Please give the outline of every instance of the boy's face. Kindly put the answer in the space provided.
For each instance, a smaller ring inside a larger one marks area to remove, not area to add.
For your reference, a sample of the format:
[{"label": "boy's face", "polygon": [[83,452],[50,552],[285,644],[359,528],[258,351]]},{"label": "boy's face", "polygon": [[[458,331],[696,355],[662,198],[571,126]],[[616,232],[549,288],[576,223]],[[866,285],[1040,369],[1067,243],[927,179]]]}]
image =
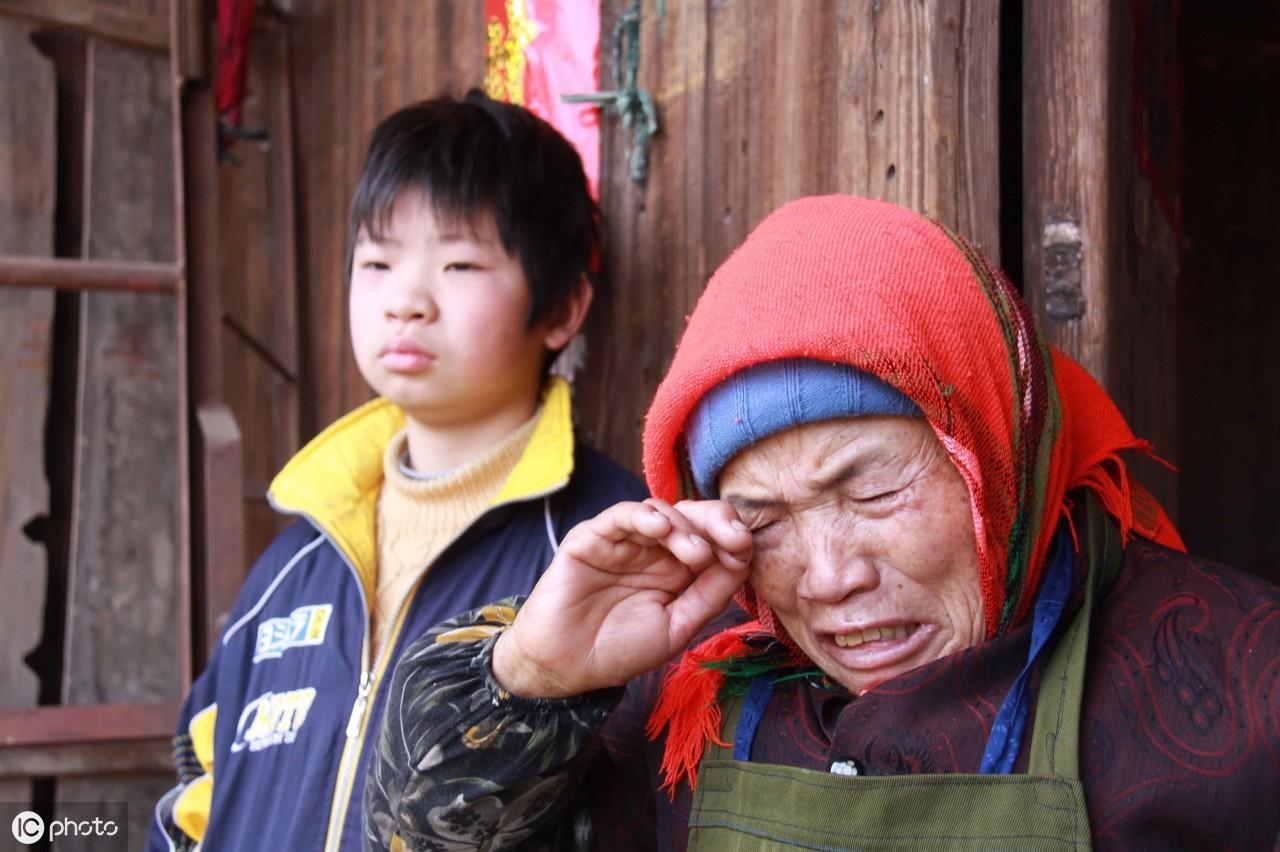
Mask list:
[{"label": "boy's face", "polygon": [[558,330],[545,320],[527,328],[530,295],[521,264],[502,247],[492,215],[479,216],[469,228],[465,222],[446,228],[421,192],[408,189],[399,195],[380,241],[361,230],[354,248],[349,302],[351,337],[356,360],[363,377],[377,392],[403,409],[410,418],[425,426],[451,427],[531,414],[537,398],[546,348],[564,345]]}]

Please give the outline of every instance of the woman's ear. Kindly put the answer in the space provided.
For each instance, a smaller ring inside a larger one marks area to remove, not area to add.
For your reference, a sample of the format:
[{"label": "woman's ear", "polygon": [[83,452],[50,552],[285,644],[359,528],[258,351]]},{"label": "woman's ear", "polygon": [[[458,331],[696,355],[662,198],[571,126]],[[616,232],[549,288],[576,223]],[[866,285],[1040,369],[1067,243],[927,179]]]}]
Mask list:
[{"label": "woman's ear", "polygon": [[584,274],[556,316],[552,318],[545,334],[544,343],[548,350],[556,351],[564,348],[579,330],[584,322],[594,297],[593,287]]}]

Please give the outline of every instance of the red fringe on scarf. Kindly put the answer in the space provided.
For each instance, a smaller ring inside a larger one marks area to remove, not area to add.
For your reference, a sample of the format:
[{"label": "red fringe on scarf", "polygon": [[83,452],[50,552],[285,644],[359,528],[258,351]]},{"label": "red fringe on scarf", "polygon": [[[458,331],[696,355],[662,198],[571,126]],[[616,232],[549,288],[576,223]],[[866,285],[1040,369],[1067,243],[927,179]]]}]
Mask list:
[{"label": "red fringe on scarf", "polygon": [[694,648],[685,652],[664,679],[660,698],[647,723],[646,732],[651,740],[657,740],[665,727],[668,731],[661,768],[663,779],[662,787],[673,799],[680,780],[687,780],[691,790],[695,787],[699,764],[708,743],[729,746],[720,737],[721,713],[717,698],[725,679],[724,672],[704,664],[750,655],[756,651],[744,641],[744,636],[761,633],[764,629],[758,621],[750,621],[711,636]]}]

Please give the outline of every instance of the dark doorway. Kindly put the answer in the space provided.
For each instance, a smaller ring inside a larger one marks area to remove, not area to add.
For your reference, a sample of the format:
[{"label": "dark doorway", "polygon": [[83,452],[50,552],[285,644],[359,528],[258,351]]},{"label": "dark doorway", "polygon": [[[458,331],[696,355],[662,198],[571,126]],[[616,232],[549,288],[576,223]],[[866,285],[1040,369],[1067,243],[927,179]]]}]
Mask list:
[{"label": "dark doorway", "polygon": [[1280,582],[1280,156],[1280,6],[1279,2],[1223,2],[1219,0],[1184,0],[1180,47],[1183,88],[1183,236],[1179,292],[1180,494],[1180,526],[1190,550]]}]

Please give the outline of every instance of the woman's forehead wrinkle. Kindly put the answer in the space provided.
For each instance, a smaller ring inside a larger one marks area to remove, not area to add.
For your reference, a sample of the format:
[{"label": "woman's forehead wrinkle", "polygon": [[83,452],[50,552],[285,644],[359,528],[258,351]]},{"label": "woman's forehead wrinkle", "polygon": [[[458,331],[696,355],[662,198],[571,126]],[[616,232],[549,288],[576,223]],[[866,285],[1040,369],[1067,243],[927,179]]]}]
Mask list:
[{"label": "woman's forehead wrinkle", "polygon": [[722,497],[737,507],[751,510],[811,498],[841,484],[858,475],[878,453],[876,446],[857,439],[848,428],[831,428],[830,423],[816,429],[803,427],[779,434],[744,452],[727,467],[722,485]]},{"label": "woman's forehead wrinkle", "polygon": [[785,462],[785,455],[778,452],[777,442],[770,442],[762,446],[755,446],[742,453],[726,466],[721,483],[721,497],[736,507],[746,509],[761,509],[781,502],[780,493],[784,490],[783,481],[790,468]]}]

